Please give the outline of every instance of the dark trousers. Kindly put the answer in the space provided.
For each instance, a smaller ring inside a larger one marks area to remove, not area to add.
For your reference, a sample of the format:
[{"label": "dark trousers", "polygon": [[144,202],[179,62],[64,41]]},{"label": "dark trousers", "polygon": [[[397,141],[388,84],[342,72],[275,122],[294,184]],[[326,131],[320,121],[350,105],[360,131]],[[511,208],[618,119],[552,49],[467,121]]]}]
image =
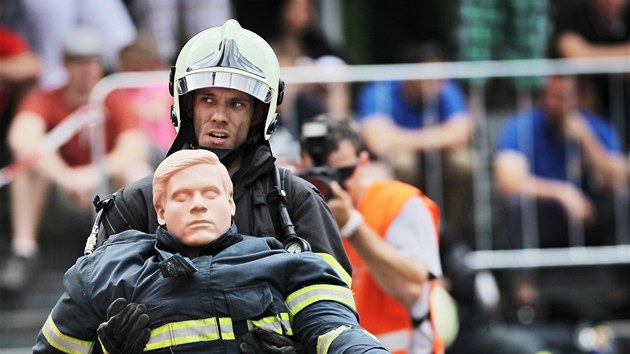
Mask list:
[{"label": "dark trousers", "polygon": [[[550,248],[576,246],[600,246],[617,244],[615,232],[615,202],[612,196],[601,196],[593,199],[593,203],[595,210],[595,217],[589,222],[572,224],[567,215],[560,205],[551,201],[538,201],[530,199],[517,197],[504,200],[504,209],[506,218],[509,246],[513,249],[538,248]],[[623,201],[619,206],[627,221],[628,215],[627,201]]]}]

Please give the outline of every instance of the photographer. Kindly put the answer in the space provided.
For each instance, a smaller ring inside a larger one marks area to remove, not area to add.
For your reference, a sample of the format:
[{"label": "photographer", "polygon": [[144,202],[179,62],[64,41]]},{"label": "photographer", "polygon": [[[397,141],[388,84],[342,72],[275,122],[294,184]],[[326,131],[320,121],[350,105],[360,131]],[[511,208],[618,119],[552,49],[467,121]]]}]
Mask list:
[{"label": "photographer", "polygon": [[394,353],[443,353],[443,344],[434,331],[433,319],[429,310],[431,290],[436,286],[433,277],[442,275],[438,247],[438,207],[419,190],[413,186],[390,179],[376,177],[381,174],[373,172],[377,165],[371,162],[356,131],[348,122],[323,118],[303,125],[302,155],[306,169],[300,174],[320,189],[333,213],[340,228],[345,248],[353,268],[353,291],[362,326],[378,337],[385,347]]}]

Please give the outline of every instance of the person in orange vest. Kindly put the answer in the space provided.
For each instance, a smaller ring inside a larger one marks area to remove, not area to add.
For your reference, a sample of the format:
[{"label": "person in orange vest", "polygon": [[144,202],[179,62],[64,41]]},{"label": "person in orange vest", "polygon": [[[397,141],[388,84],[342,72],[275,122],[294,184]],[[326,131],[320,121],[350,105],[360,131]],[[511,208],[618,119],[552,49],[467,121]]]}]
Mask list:
[{"label": "person in orange vest", "polygon": [[353,267],[352,284],[361,325],[377,337],[387,349],[396,354],[414,353],[444,353],[444,345],[436,330],[433,315],[430,311],[430,298],[435,279],[442,275],[438,239],[439,207],[414,186],[392,179],[378,164],[371,162],[358,133],[349,121],[323,117],[303,125],[302,152],[304,168],[299,174],[315,185],[326,199],[340,228],[344,246]]}]

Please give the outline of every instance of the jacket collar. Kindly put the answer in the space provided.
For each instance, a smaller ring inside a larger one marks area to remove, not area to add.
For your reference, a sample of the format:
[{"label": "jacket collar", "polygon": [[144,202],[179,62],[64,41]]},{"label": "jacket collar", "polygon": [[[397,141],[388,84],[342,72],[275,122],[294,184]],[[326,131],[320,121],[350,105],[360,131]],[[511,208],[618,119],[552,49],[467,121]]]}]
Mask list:
[{"label": "jacket collar", "polygon": [[[185,247],[172,235],[163,226],[158,226],[156,233],[157,239],[155,248],[160,254],[160,260],[164,260],[166,255],[175,254],[180,254],[186,257],[188,257]],[[216,240],[208,245],[201,248],[199,255],[216,255],[228,247],[242,240],[242,236],[238,232],[236,225],[233,220],[230,228]]]},{"label": "jacket collar", "polygon": [[258,180],[260,176],[267,174],[274,168],[275,159],[272,154],[268,143],[259,146],[253,151],[246,154],[239,170],[235,172],[232,178],[234,185],[234,194],[235,202],[246,190],[250,189],[250,186]]}]

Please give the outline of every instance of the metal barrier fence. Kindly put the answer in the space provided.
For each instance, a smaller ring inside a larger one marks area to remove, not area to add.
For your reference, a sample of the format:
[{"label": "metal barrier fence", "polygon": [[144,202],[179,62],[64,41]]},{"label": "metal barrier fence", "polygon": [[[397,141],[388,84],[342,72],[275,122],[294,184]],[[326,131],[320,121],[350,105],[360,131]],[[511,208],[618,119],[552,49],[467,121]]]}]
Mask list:
[{"label": "metal barrier fence", "polygon": [[[485,105],[486,89],[485,85],[471,84],[469,92],[470,109],[476,123],[476,134],[474,140],[474,147],[479,157],[474,169],[475,250],[468,255],[467,261],[472,267],[480,269],[504,269],[528,267],[549,267],[603,265],[630,263],[630,246],[621,243],[627,239],[630,229],[627,218],[627,205],[620,202],[621,196],[615,197],[616,224],[618,246],[585,247],[580,240],[579,230],[572,232],[579,236],[571,238],[578,240],[566,248],[545,249],[507,250],[493,249],[495,242],[492,227],[495,207],[492,201],[493,188],[490,167],[490,150],[492,135],[489,126],[488,117],[490,113]],[[554,59],[498,61],[462,62],[365,66],[333,67],[317,70],[310,68],[283,68],[283,78],[290,83],[328,82],[343,81],[351,83],[387,80],[438,79],[503,79],[513,77],[543,77],[551,75],[630,74],[630,61],[627,57],[555,60]],[[611,86],[617,94],[615,101],[611,102],[611,122],[623,132],[626,125],[624,107],[619,101],[630,100],[630,92],[624,92],[617,89],[619,75],[613,75],[610,80]],[[520,92],[527,100],[531,102],[531,92]],[[532,224],[530,220],[522,225]],[[622,135],[622,141],[628,138]]]},{"label": "metal barrier fence", "polygon": [[[612,58],[554,60],[554,59],[436,63],[414,64],[370,65],[316,67],[290,67],[282,68],[281,76],[286,83],[291,84],[346,82],[353,83],[392,80],[435,79],[501,79],[513,77],[543,77],[555,74],[630,74],[630,60],[626,57],[610,57]],[[558,249],[493,250],[493,221],[492,184],[490,166],[490,151],[491,137],[487,118],[488,112],[485,103],[486,90],[484,85],[471,85],[469,93],[471,113],[475,118],[476,125],[474,145],[479,158],[474,170],[475,250],[469,254],[467,261],[472,267],[482,269],[504,269],[524,267],[549,267],[630,263],[630,246],[585,247],[581,245]],[[165,86],[168,81],[168,71],[156,72],[116,73],[103,78],[94,89],[90,101],[97,104],[101,103],[109,92],[115,89],[128,88],[137,88],[155,84],[156,80],[163,80]],[[42,155],[40,151],[27,159],[17,161],[0,171],[0,185],[8,183],[17,171],[16,167],[23,169]],[[625,123],[623,110],[616,109],[611,121],[623,127]],[[626,235],[630,232],[627,219],[620,232]],[[77,131],[83,126],[76,122],[70,130]],[[93,156],[98,162],[102,157],[102,149],[95,149],[101,156]],[[630,92],[622,95],[621,100],[630,100]],[[62,145],[58,138],[49,138],[55,141],[55,145]],[[95,143],[103,137],[95,137]]]}]

